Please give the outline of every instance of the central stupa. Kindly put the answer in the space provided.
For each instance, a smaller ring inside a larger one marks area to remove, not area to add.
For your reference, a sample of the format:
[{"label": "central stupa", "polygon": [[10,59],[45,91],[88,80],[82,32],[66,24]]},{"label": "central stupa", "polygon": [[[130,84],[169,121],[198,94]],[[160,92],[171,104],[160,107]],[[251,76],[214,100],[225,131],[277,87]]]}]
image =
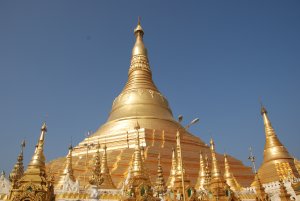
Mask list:
[{"label": "central stupa", "polygon": [[[97,150],[95,145],[99,143],[107,146],[107,151],[108,165],[115,185],[120,188],[128,172],[129,166],[132,160],[136,138],[136,134],[135,125],[138,123],[140,127],[139,131],[140,145],[144,147],[145,167],[153,183],[155,181],[157,173],[157,158],[160,153],[162,168],[163,166],[165,180],[168,178],[172,162],[172,148],[176,147],[176,132],[179,128],[182,137],[181,141],[182,145],[182,156],[185,167],[186,174],[192,185],[195,185],[198,176],[199,168],[199,156],[200,152],[209,155],[210,151],[209,147],[199,138],[190,133],[175,120],[166,98],[160,92],[153,82],[147,51],[143,41],[144,32],[140,22],[134,30],[136,40],[132,52],[130,67],[128,73],[128,80],[122,92],[117,96],[113,102],[110,114],[106,123],[100,127],[97,131],[85,139],[74,148],[73,155],[73,162],[74,174],[80,182],[81,186],[85,186],[88,182],[88,178],[90,177],[93,164],[93,158]],[[233,173],[240,184],[245,185],[249,185],[253,178],[250,167],[244,166],[241,161],[229,156],[227,157]],[[59,158],[50,162],[48,166],[57,178],[63,170],[65,158]],[[224,170],[223,155],[217,154],[218,161],[220,161],[221,170]]]}]

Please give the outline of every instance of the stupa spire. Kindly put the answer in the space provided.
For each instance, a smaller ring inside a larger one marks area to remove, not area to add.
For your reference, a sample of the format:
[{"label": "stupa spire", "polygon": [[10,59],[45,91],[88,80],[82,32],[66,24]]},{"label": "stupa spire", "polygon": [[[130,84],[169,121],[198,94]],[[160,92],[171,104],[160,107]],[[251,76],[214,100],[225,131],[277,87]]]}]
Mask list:
[{"label": "stupa spire", "polygon": [[137,89],[141,89],[141,88],[155,91],[159,92],[157,88],[152,80],[152,73],[150,68],[147,50],[143,41],[144,31],[141,25],[140,18],[136,27],[134,30],[134,32],[136,39],[135,43],[132,50],[131,61],[131,62],[128,74],[128,81],[123,91],[124,92],[125,91]]},{"label": "stupa spire", "polygon": [[230,169],[230,164],[229,166],[228,158],[227,154],[224,154],[224,163],[225,169],[224,174],[224,178],[226,181],[226,182],[230,187],[233,191],[237,191],[241,189],[241,187],[239,183],[238,183],[236,179],[233,175]]},{"label": "stupa spire", "polygon": [[100,155],[99,148],[100,150],[100,145],[98,142],[97,146],[97,150],[95,158],[94,168],[92,174],[91,179],[90,177],[89,182],[90,184],[95,186],[99,188],[103,182],[104,180],[101,174],[101,164]]},{"label": "stupa spire", "polygon": [[139,131],[140,127],[138,123],[139,122],[136,122],[135,129],[137,134],[135,146],[133,162],[133,169],[132,167],[133,176],[137,176],[144,175],[144,173],[143,162],[141,153],[140,142]]},{"label": "stupa spire", "polygon": [[182,194],[183,198],[184,201],[186,200],[186,188],[189,184],[190,182],[187,178],[185,174],[185,171],[183,161],[181,145],[181,136],[179,130],[177,130],[176,137],[176,143],[177,159],[176,178],[175,177],[174,189],[178,194]]},{"label": "stupa spire", "polygon": [[33,155],[31,160],[26,171],[30,171],[36,169],[37,169],[42,172],[45,173],[45,162],[44,149],[44,145],[45,135],[47,131],[47,126],[45,122],[44,122],[41,128],[41,132],[39,140],[36,147],[34,155]]},{"label": "stupa spire", "polygon": [[65,168],[62,175],[63,177],[68,176],[72,182],[75,182],[75,178],[73,173],[72,160],[72,155],[73,147],[71,144],[69,147],[68,155],[67,153],[66,159],[66,163]]},{"label": "stupa spire", "polygon": [[264,150],[264,156],[262,166],[260,167],[258,172],[261,180],[264,183],[275,181],[278,181],[279,179],[283,179],[287,178],[291,176],[296,177],[300,176],[296,168],[293,157],[292,158],[288,151],[278,138],[273,128],[266,109],[262,104],[261,109],[261,113],[264,123],[266,140]]},{"label": "stupa spire", "polygon": [[45,135],[47,131],[47,127],[45,121],[41,128],[41,133],[34,153],[26,171],[25,171],[23,176],[18,181],[18,185],[14,186],[9,196],[9,200],[25,200],[29,197],[34,196],[38,193],[42,200],[47,201],[53,200],[54,193],[53,188],[53,181],[49,178],[47,178],[45,164],[44,147],[45,139]]},{"label": "stupa spire", "polygon": [[162,195],[166,192],[167,188],[165,184],[165,181],[163,175],[163,170],[161,164],[160,153],[158,156],[158,162],[157,175],[156,184],[154,188],[155,191],[158,196],[161,195]]},{"label": "stupa spire", "polygon": [[11,183],[12,181],[12,185],[13,185],[22,177],[24,173],[23,156],[23,150],[25,146],[25,139],[21,144],[21,151],[17,159],[17,161],[13,168],[13,169],[10,174],[9,177]]},{"label": "stupa spire", "polygon": [[221,176],[221,173],[217,159],[215,149],[215,145],[213,139],[210,140],[210,145],[212,160],[211,178],[210,185],[210,190],[215,198],[221,199],[222,196],[223,198],[226,194],[225,193],[225,186],[226,184],[222,174]]},{"label": "stupa spire", "polygon": [[[115,99],[108,121],[112,121],[117,119],[121,119],[140,116],[147,117],[173,120],[172,112],[165,97],[161,94],[155,85],[152,79],[152,73],[150,67],[147,51],[143,40],[144,32],[140,20],[139,20],[134,32],[136,39],[135,43],[132,50],[131,60],[129,69],[128,74],[128,78],[127,82],[120,95]],[[127,98],[130,96],[130,99]]]},{"label": "stupa spire", "polygon": [[266,141],[264,149],[264,162],[267,162],[274,159],[283,158],[292,158],[289,154],[287,150],[279,140],[275,132],[269,119],[267,111],[265,107],[263,105],[261,109],[261,114],[263,118],[265,129]]},{"label": "stupa spire", "polygon": [[101,166],[101,174],[103,178],[104,179],[102,185],[101,183],[101,188],[104,189],[114,189],[116,188],[114,184],[113,183],[108,166],[107,159],[107,148],[106,143],[103,148],[103,152]]},{"label": "stupa spire", "polygon": [[208,190],[209,188],[210,183],[211,179],[211,173],[209,165],[209,159],[206,153],[205,155],[205,176],[204,189]]},{"label": "stupa spire", "polygon": [[68,153],[66,157],[65,168],[63,171],[57,184],[56,187],[59,191],[58,195],[59,194],[70,193],[75,193],[79,192],[79,183],[76,179],[73,172],[72,158],[74,157],[72,155],[73,151],[73,147],[71,144],[68,149]]},{"label": "stupa spire", "polygon": [[220,171],[218,162],[216,156],[215,149],[215,145],[213,139],[211,139],[210,142],[210,146],[212,158],[212,162],[211,177],[213,179],[219,179],[223,176],[221,176],[221,171]]},{"label": "stupa spire", "polygon": [[169,189],[170,189],[174,187],[174,184],[176,176],[177,162],[177,158],[176,153],[174,147],[172,149],[172,161],[170,173],[167,183],[168,190]]},{"label": "stupa spire", "polygon": [[205,181],[206,177],[205,168],[206,167],[202,153],[201,151],[200,153],[200,167],[197,180],[195,187],[196,189],[201,190],[199,189],[204,189]]}]

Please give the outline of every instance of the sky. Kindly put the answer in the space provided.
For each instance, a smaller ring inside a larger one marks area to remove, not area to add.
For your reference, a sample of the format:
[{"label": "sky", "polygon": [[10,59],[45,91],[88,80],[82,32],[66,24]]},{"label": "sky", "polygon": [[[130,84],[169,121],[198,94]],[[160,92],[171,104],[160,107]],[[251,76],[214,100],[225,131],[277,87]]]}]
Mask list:
[{"label": "sky", "polygon": [[225,152],[239,159],[246,165],[250,166],[248,148],[252,145],[257,161],[257,167],[261,164],[265,139],[263,123],[260,113],[260,98],[268,110],[270,119],[280,140],[288,149],[291,155],[300,158],[300,25],[300,1],[131,1],[13,1],[0,1],[0,145],[0,169],[10,172],[20,151],[21,140],[26,139],[25,157],[24,164],[28,164],[39,136],[42,122],[47,121],[48,131],[45,144],[45,153],[47,161],[66,155],[68,147],[71,142],[75,145],[82,141],[88,131],[94,131],[106,122],[113,100],[121,91],[126,82],[132,48],[135,40],[133,33],[139,15],[145,32],[144,41],[147,48],[154,81],[159,89],[168,99],[175,118],[181,113],[184,117],[184,124],[197,117],[201,120],[189,130],[208,144],[210,137],[214,138],[217,151],[221,153]]}]

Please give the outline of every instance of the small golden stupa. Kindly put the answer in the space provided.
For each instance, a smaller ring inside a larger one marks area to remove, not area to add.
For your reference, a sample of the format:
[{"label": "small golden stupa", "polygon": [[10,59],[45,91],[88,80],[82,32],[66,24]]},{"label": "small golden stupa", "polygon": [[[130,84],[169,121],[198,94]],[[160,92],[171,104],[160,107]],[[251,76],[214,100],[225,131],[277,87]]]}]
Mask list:
[{"label": "small golden stupa", "polygon": [[263,118],[265,130],[266,140],[264,150],[264,155],[263,162],[261,166],[258,171],[259,177],[262,183],[267,183],[286,179],[293,178],[298,178],[300,177],[295,164],[295,159],[290,155],[288,151],[285,147],[280,141],[277,136],[268,117],[266,108],[263,105],[261,109],[261,114]]},{"label": "small golden stupa", "polygon": [[35,151],[29,164],[27,169],[18,181],[13,185],[9,195],[9,199],[7,200],[14,201],[54,201],[54,190],[53,181],[51,177],[47,176],[46,171],[45,161],[44,150],[45,135],[47,131],[47,127],[45,123],[42,125],[40,137],[37,144]]},{"label": "small golden stupa", "polygon": [[[143,41],[144,31],[139,21],[137,26],[134,30],[136,41],[133,47],[127,82],[121,93],[113,101],[112,108],[106,123],[99,128],[96,132],[86,138],[75,147],[73,151],[73,167],[75,176],[83,187],[88,185],[88,179],[91,175],[93,163],[93,158],[97,151],[95,146],[98,142],[107,146],[107,164],[110,171],[113,183],[117,188],[121,188],[126,177],[129,171],[129,166],[132,162],[133,155],[135,151],[136,133],[135,126],[138,121],[140,128],[138,129],[140,146],[144,148],[144,155],[145,159],[144,164],[152,183],[155,183],[157,175],[157,158],[160,153],[161,163],[165,178],[169,177],[172,164],[172,149],[176,147],[176,132],[180,131],[183,164],[188,167],[185,172],[186,179],[190,181],[190,185],[194,186],[198,177],[199,169],[199,153],[210,153],[210,148],[198,137],[192,134],[179,123],[173,116],[172,111],[166,98],[158,89],[153,81],[147,51]],[[253,179],[253,174],[250,167],[243,166],[242,162],[232,157],[228,157],[228,162],[235,177],[240,184],[247,187]],[[62,172],[65,158],[60,158],[49,162],[47,166],[54,174],[57,179]],[[216,157],[218,161],[223,161],[223,156],[216,153]],[[224,165],[222,162],[219,169],[224,170]]]}]

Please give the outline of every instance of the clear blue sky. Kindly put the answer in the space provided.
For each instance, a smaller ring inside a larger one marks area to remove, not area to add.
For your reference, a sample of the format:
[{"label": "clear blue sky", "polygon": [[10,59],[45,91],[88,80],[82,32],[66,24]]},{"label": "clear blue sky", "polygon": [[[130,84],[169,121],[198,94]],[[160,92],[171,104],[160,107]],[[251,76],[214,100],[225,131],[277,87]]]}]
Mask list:
[{"label": "clear blue sky", "polygon": [[98,1],[0,1],[0,133],[1,137],[0,156],[0,168],[10,172],[19,152],[19,142],[26,137],[25,165],[27,165],[39,136],[41,124],[47,114],[48,131],[45,147],[47,161],[66,154],[72,137],[75,145],[81,141],[88,130],[95,130],[106,121],[113,100],[122,89],[126,81],[131,51],[134,41],[133,30],[137,22],[137,16],[142,16],[142,24],[145,31],[145,43],[148,50],[155,83],[169,101],[175,115],[184,114],[186,123],[196,117],[200,117],[200,123],[192,127],[191,131],[208,143],[211,136],[215,139],[217,152],[226,152],[238,158],[248,165],[248,146],[253,146],[259,165],[262,159],[264,142],[264,129],[260,112],[259,97],[261,97],[269,112],[269,116],[280,139],[292,155],[300,158],[300,23],[300,1],[289,1]]}]

